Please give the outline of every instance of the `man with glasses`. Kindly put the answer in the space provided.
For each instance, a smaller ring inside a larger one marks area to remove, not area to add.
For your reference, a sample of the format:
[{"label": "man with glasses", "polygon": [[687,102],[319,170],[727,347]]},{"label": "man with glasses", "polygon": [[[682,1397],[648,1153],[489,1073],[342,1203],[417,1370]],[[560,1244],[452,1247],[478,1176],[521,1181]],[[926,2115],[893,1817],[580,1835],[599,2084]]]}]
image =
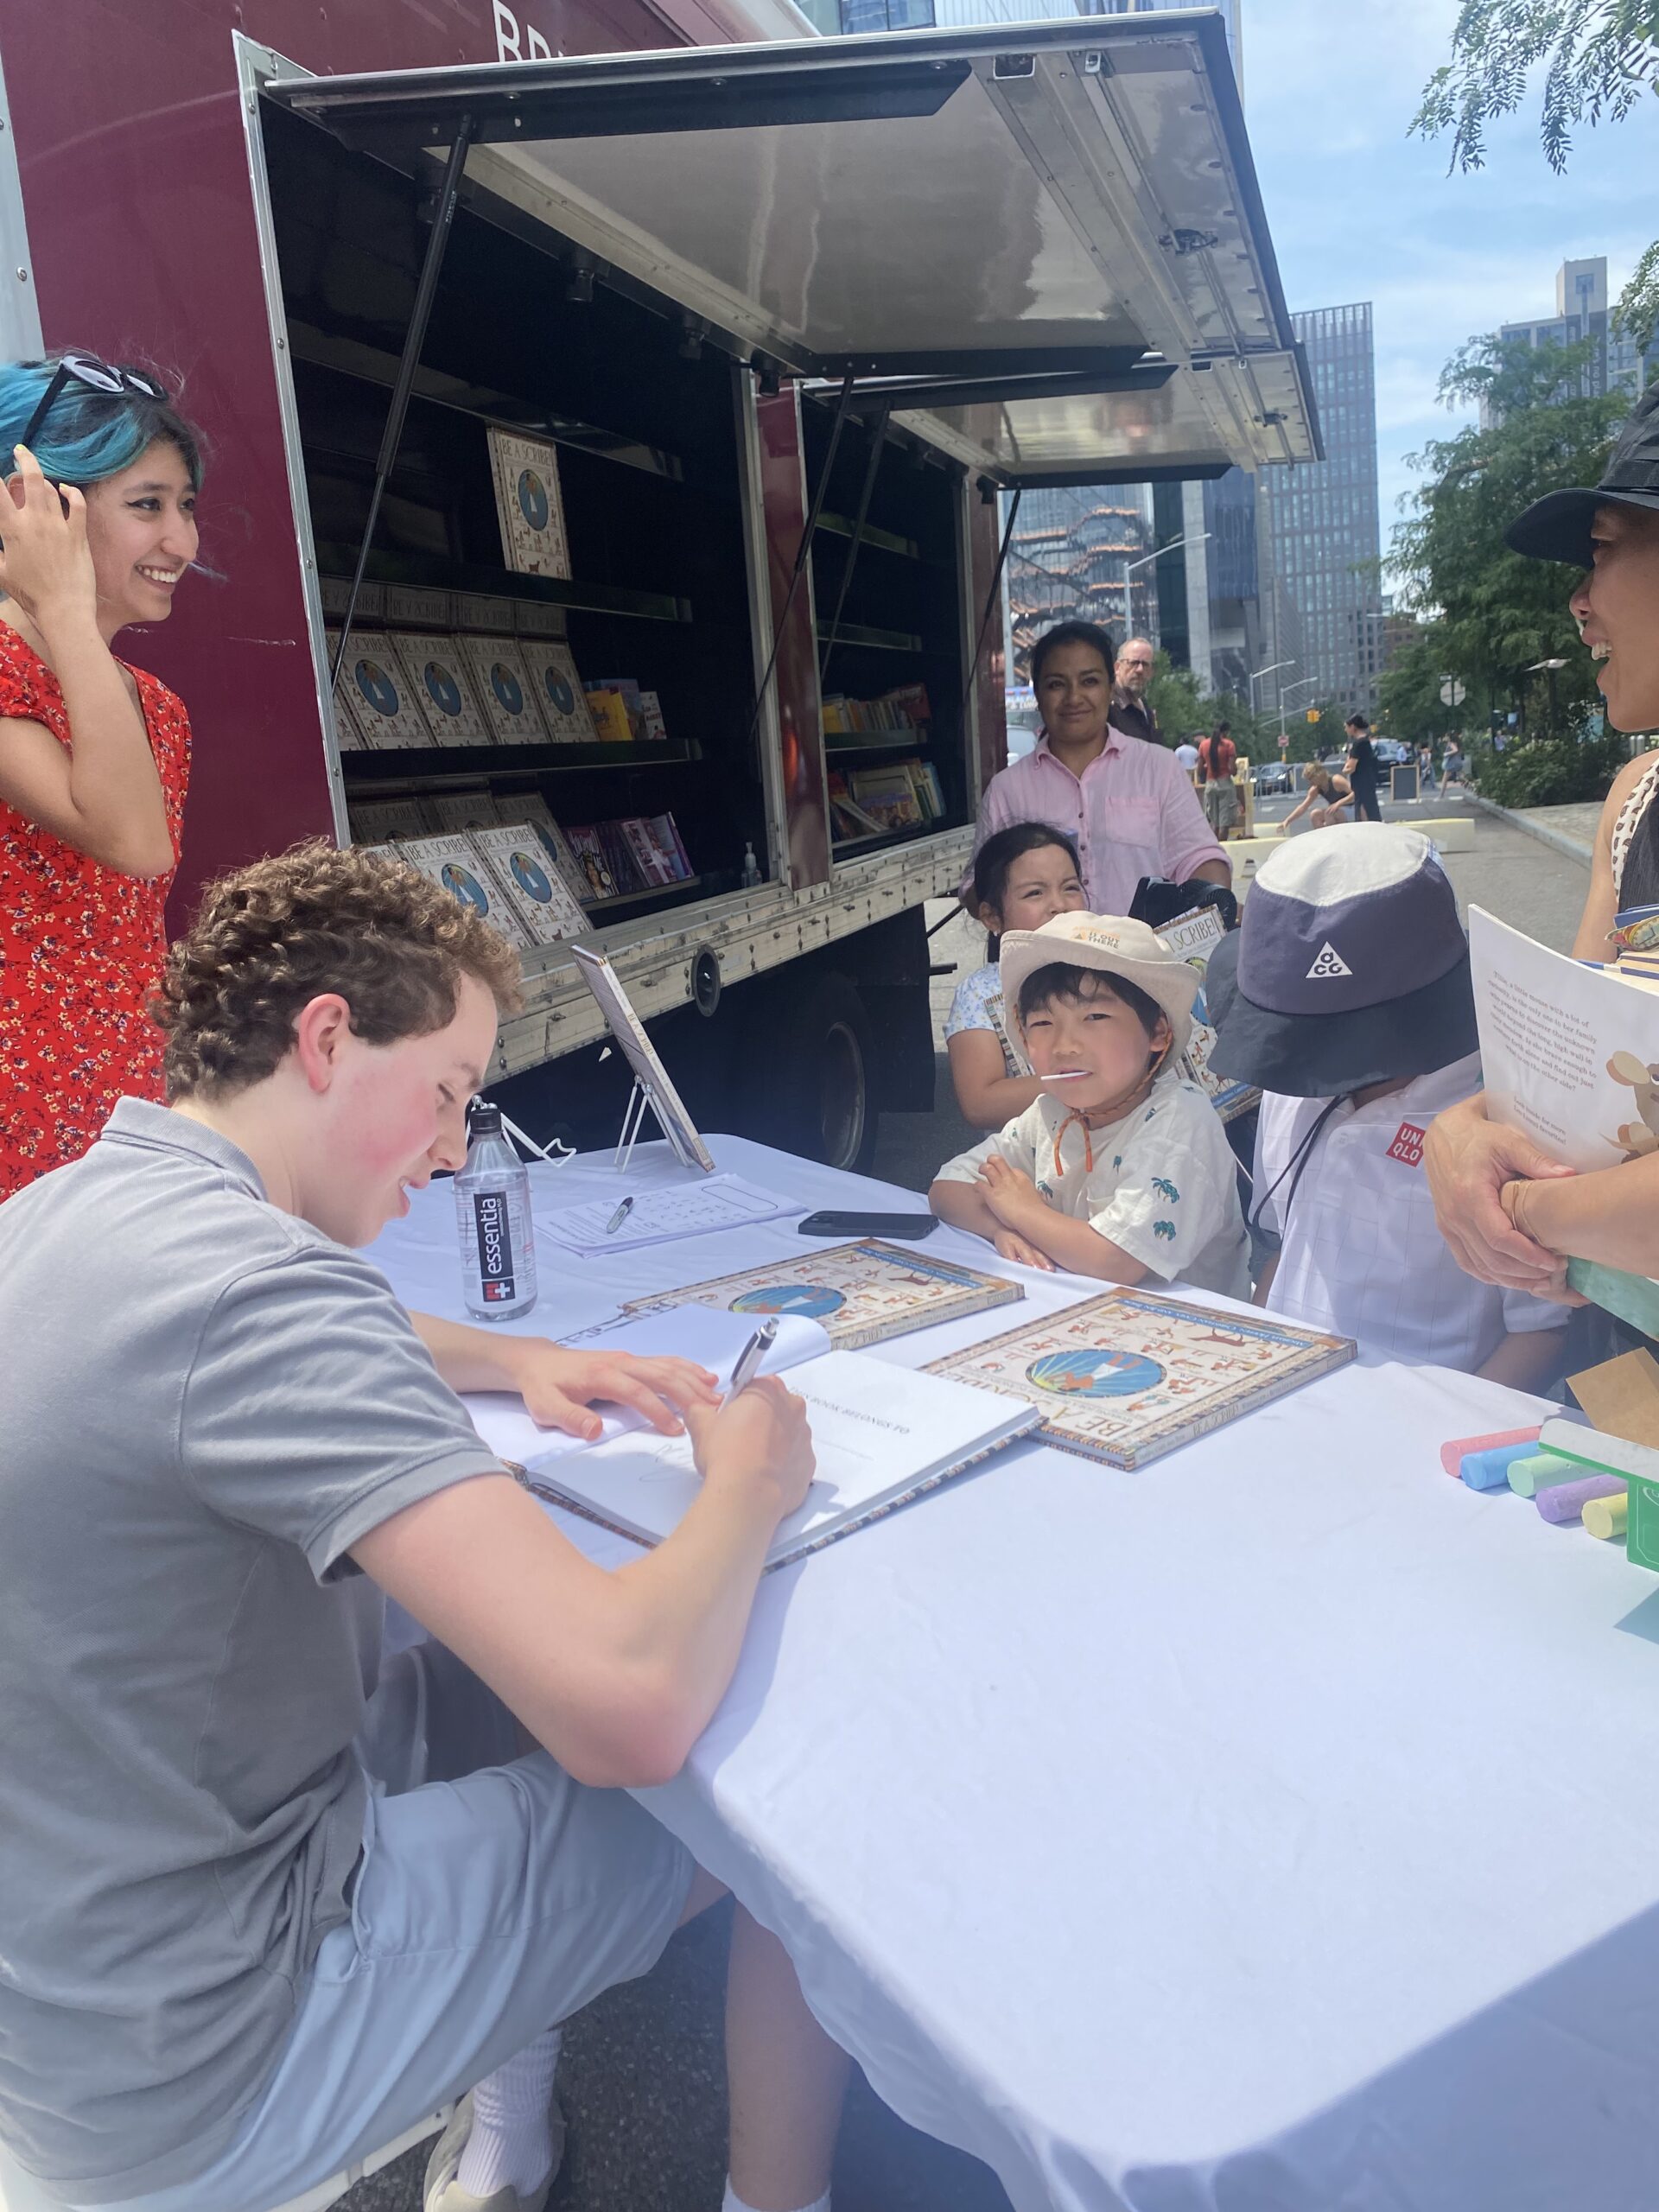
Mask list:
[{"label": "man with glasses", "polygon": [[1154,646],[1145,638],[1131,637],[1119,648],[1116,659],[1110,719],[1112,725],[1129,735],[1156,745],[1162,742],[1156,715],[1146,693],[1154,668]]}]

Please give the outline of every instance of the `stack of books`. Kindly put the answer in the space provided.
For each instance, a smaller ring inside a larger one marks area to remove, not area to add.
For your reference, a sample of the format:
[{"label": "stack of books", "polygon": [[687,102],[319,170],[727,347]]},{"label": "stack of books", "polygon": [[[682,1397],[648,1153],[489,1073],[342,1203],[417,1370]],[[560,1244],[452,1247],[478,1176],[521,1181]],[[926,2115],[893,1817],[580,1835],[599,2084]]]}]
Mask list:
[{"label": "stack of books", "polygon": [[822,727],[826,740],[879,742],[889,736],[925,732],[932,719],[926,686],[919,683],[901,686],[874,700],[861,700],[837,694],[824,696],[822,708]]},{"label": "stack of books", "polygon": [[912,758],[877,768],[855,769],[848,776],[831,771],[829,779],[829,795],[837,842],[875,836],[912,832],[944,821],[947,810],[937,770],[931,762]]}]

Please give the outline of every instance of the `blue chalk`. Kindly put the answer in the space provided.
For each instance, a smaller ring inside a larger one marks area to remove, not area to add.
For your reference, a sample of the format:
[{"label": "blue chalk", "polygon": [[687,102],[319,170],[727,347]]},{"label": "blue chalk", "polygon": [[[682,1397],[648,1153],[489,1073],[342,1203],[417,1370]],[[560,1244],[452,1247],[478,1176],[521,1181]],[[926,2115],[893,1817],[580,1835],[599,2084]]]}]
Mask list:
[{"label": "blue chalk", "polygon": [[1489,1491],[1508,1487],[1509,1469],[1516,1461],[1538,1454],[1538,1443],[1533,1442],[1494,1447],[1463,1455],[1460,1464],[1460,1478],[1467,1486],[1478,1491]]}]

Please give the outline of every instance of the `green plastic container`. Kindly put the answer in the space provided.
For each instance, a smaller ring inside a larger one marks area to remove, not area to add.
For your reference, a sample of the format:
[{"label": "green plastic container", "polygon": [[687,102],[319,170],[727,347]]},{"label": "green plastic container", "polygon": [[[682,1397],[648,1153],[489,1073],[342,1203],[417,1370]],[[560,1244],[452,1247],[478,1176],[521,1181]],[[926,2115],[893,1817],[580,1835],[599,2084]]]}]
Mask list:
[{"label": "green plastic container", "polygon": [[1659,1484],[1639,1476],[1628,1477],[1629,1516],[1627,1529],[1627,1557],[1630,1561],[1649,1570],[1659,1573]]}]

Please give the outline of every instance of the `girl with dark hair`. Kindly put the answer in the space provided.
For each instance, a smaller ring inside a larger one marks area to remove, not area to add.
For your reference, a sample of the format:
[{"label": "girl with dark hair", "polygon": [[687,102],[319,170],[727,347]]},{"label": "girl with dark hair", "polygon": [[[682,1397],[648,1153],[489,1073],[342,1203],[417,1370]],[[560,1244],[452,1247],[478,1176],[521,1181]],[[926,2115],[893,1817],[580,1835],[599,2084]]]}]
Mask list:
[{"label": "girl with dark hair", "polygon": [[111,642],[127,625],[162,621],[197,551],[196,499],[201,474],[200,442],[151,375],[68,353],[45,362],[0,365],[0,456],[10,456],[0,506],[0,1198],[85,1150],[122,1094],[160,1098],[160,1035],[144,1008],[165,953],[163,906],[177,861],[191,739],[182,703],[156,679],[114,657]]},{"label": "girl with dark hair", "polygon": [[1035,930],[1060,912],[1083,910],[1084,899],[1076,850],[1068,837],[1043,823],[1012,825],[991,836],[975,856],[971,894],[971,910],[989,935],[986,963],[958,984],[945,1026],[947,1050],[957,1104],[969,1124],[982,1129],[999,1128],[1033,1103],[1042,1090],[1015,1039],[1004,1010],[997,962],[1001,935],[1006,930]]},{"label": "girl with dark hair", "polygon": [[1052,628],[1033,648],[1030,667],[1044,732],[1033,751],[993,777],[981,801],[976,844],[1013,823],[1043,821],[1072,839],[1078,854],[1089,912],[1127,915],[1141,877],[1161,877],[1182,883],[1198,878],[1230,887],[1231,868],[1207,823],[1195,790],[1172,752],[1128,735],[1111,723],[1115,652],[1109,634],[1094,624],[1075,620]]}]

